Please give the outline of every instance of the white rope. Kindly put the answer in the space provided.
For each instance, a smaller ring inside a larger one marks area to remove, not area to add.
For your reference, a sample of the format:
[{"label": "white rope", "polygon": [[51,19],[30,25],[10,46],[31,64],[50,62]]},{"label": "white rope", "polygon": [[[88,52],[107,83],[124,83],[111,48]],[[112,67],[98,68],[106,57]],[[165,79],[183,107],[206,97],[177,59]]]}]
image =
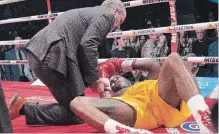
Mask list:
[{"label": "white rope", "polygon": [[28,60],[0,60],[0,65],[11,65],[24,64],[28,64]]},{"label": "white rope", "polygon": [[[176,36],[176,32],[185,31],[190,31],[202,29],[214,29],[219,28],[219,22],[217,21],[215,22],[199,23],[195,24],[181,25],[166,27],[155,28],[149,29],[133,30],[129,31],[113,32],[108,34],[107,37],[108,38],[112,38],[126,36],[134,36],[147,35],[157,33],[175,33]],[[26,43],[30,40],[27,39],[25,40],[13,41],[0,41],[0,45],[12,45],[16,43],[17,42]]]},{"label": "white rope", "polygon": [[219,22],[217,21],[215,22],[198,23],[194,24],[180,25],[174,26],[164,27],[148,29],[132,30],[128,31],[114,32],[108,34],[107,37],[107,38],[111,38],[127,36],[134,36],[147,35],[157,33],[170,33],[174,32],[189,31],[204,29],[214,29],[219,27]]},{"label": "white rope", "polygon": [[[185,62],[189,63],[193,63],[208,64],[218,64],[218,57],[182,57]],[[28,64],[28,60],[0,60],[0,65],[9,65],[24,64]],[[159,57],[157,58],[127,58],[130,59],[145,60],[155,60],[159,62],[163,62],[168,58],[166,57]],[[106,61],[107,60],[109,59],[98,59],[98,63],[101,63]],[[125,58],[120,58],[123,59],[127,59]]]},{"label": "white rope", "polygon": [[124,2],[124,5],[126,8],[139,6],[146,5],[154,4],[167,2],[170,0],[136,0],[132,1]]},{"label": "white rope", "polygon": [[0,41],[0,45],[11,45],[18,44],[23,45],[28,44],[26,43],[30,40],[27,39],[25,40],[21,40],[7,41]]},{"label": "white rope", "polygon": [[[60,15],[65,12],[61,12],[57,13],[51,13],[40,15],[30,16],[17,18],[13,18],[4,20],[0,20],[0,24],[6,24],[11,23],[22,22],[31,21],[38,20],[51,19],[56,17]],[[159,3],[167,2],[170,0],[136,0],[138,1],[134,1],[124,2],[124,4],[126,8],[130,7],[134,7],[144,5],[156,4]],[[25,0],[8,0],[3,2],[6,4],[8,3],[6,2],[18,1],[16,2],[23,1]],[[0,4],[1,6],[1,2]]]},{"label": "white rope", "polygon": [[65,12],[58,12],[60,13],[56,13],[46,14],[40,15],[30,16],[17,18],[13,18],[4,20],[0,20],[0,24],[6,24],[18,22],[35,21],[33,20],[43,20],[47,19],[54,18],[62,14],[63,13]]},{"label": "white rope", "polygon": [[0,0],[0,5],[3,5],[13,3],[24,1],[26,0],[2,0],[1,2]]},{"label": "white rope", "polygon": [[[124,2],[124,5],[126,8],[139,6],[146,5],[155,4],[159,3],[168,2],[168,0],[138,0],[136,1],[132,1]],[[12,3],[23,1],[26,1],[24,0],[2,0],[1,2],[0,0],[0,5],[2,5]]]}]

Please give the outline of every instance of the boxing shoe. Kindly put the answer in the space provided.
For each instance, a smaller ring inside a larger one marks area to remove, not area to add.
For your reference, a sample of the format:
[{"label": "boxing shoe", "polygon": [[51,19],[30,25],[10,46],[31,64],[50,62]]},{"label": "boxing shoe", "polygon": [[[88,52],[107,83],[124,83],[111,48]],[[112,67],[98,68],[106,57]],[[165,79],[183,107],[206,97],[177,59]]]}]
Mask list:
[{"label": "boxing shoe", "polygon": [[208,110],[203,111],[199,110],[197,113],[196,118],[195,116],[198,126],[199,124],[200,132],[201,133],[216,133],[216,129],[215,131],[211,118],[211,112]]},{"label": "boxing shoe", "polygon": [[12,120],[22,115],[19,114],[21,113],[19,113],[22,107],[27,101],[26,99],[18,94],[15,94],[12,98],[10,102],[9,111],[9,112],[11,119]]}]

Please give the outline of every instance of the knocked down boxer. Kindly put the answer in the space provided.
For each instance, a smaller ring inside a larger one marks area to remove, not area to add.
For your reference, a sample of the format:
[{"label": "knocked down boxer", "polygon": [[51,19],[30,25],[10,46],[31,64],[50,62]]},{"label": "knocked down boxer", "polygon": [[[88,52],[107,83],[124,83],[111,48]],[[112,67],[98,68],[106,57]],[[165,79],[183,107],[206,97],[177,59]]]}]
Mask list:
[{"label": "knocked down boxer", "polygon": [[[172,53],[165,62],[162,68],[155,62],[140,60],[139,61],[133,60],[124,61],[117,59],[109,60],[108,63],[103,63],[109,65],[108,70],[104,68],[105,71],[100,71],[102,77],[109,77],[115,73],[115,70],[124,70],[128,69],[147,70],[149,73],[149,79],[155,79],[153,80],[149,80],[137,83],[130,87],[125,89],[119,89],[122,84],[122,77],[116,76],[110,79],[111,88],[116,93],[110,98],[77,97],[71,101],[70,107],[72,111],[90,125],[98,130],[107,132],[128,133],[142,132],[149,133],[149,130],[161,127],[175,127],[186,121],[191,114],[192,114],[200,128],[200,133],[211,133],[216,132],[213,126],[209,109],[200,93],[199,88],[194,76],[191,72],[192,68],[187,68],[180,56],[176,53]],[[100,95],[101,91],[99,91]]]}]

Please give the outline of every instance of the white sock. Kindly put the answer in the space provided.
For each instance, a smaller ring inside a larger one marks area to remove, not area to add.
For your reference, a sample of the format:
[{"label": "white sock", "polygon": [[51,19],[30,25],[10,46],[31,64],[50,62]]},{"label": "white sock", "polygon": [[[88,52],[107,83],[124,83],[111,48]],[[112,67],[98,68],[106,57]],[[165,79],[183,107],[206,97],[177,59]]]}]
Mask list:
[{"label": "white sock", "polygon": [[152,134],[151,132],[146,130],[140,129],[136,129],[122,124],[114,120],[110,119],[109,120],[108,119],[104,125],[104,129],[106,133],[115,133],[119,132],[122,133],[120,132],[125,133],[141,133],[148,134]]},{"label": "white sock", "polygon": [[106,133],[116,133],[118,130],[115,128],[119,126],[125,127],[126,126],[114,120],[110,119],[109,120],[108,119],[104,125],[104,129]]},{"label": "white sock", "polygon": [[208,110],[209,108],[207,104],[205,102],[204,97],[199,94],[200,95],[196,95],[190,98],[187,102],[188,107],[189,107],[191,112],[194,117],[196,116],[197,112],[197,111],[201,110],[202,111]]}]

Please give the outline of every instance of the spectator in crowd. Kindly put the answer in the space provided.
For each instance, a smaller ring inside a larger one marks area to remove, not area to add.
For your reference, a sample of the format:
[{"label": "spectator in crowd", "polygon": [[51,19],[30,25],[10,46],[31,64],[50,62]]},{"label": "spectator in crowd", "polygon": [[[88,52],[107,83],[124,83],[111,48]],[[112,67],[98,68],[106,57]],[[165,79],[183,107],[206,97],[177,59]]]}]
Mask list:
[{"label": "spectator in crowd", "polygon": [[129,39],[128,47],[130,47],[134,49],[137,55],[138,54],[139,54],[138,57],[140,57],[140,56],[139,52],[140,54],[140,46],[138,38],[139,39],[137,36],[130,36]]},{"label": "spectator in crowd", "polygon": [[[211,56],[216,57],[214,56],[218,57],[218,40],[216,40],[216,41],[209,45],[208,52],[208,56]],[[209,70],[207,71],[209,71],[207,75],[209,77],[218,77],[218,64],[209,64],[208,66]]]},{"label": "spectator in crowd", "polygon": [[139,40],[140,50],[144,44],[145,44],[147,40],[147,36],[146,35],[143,35],[139,36]]},{"label": "spectator in crowd", "polygon": [[150,28],[153,27],[151,20],[148,20],[146,24],[146,28]]},{"label": "spectator in crowd", "polygon": [[198,56],[208,56],[208,48],[210,44],[210,40],[207,38],[206,34],[206,30],[195,30],[197,40],[192,43],[192,53],[194,53]]},{"label": "spectator in crowd", "polygon": [[215,21],[215,18],[213,12],[209,12],[208,17],[208,21],[211,22]]},{"label": "spectator in crowd", "polygon": [[[187,67],[193,69],[191,70],[195,76],[198,76],[199,72],[199,64],[195,63],[186,63],[186,65]],[[198,57],[193,53],[189,53],[184,57]]]},{"label": "spectator in crowd", "polygon": [[177,18],[178,22],[176,22],[180,25],[187,24],[192,24],[196,23],[194,15],[194,9],[195,5],[194,4],[194,0],[176,0],[176,6]]},{"label": "spectator in crowd", "polygon": [[[11,81],[19,81],[20,72],[19,71],[19,66],[17,65],[4,65],[6,77],[6,80]],[[15,46],[5,46],[3,52],[4,52],[4,56],[5,60],[14,60],[18,59],[16,57],[16,53],[14,47]],[[10,30],[8,34],[11,39],[14,34],[13,33],[13,31],[12,33]],[[16,37],[13,37],[13,38],[14,39]]]},{"label": "spectator in crowd", "polygon": [[111,53],[111,57],[124,58],[133,58],[137,57],[136,53],[134,48],[130,47],[127,46],[128,40],[128,38],[126,37],[118,37],[117,40],[117,46]]},{"label": "spectator in crowd", "polygon": [[159,18],[157,18],[156,21],[156,27],[161,27],[161,23]]},{"label": "spectator in crowd", "polygon": [[[20,72],[19,69],[18,65],[5,65],[4,68],[5,68],[6,76],[6,80],[9,81],[19,81]],[[15,49],[12,49],[8,51],[5,51],[5,60],[15,60],[16,58]]]},{"label": "spectator in crowd", "polygon": [[[200,57],[201,56],[208,56],[208,49],[210,44],[210,40],[208,39],[206,33],[208,32],[205,30],[195,30],[197,40],[192,43],[192,53],[196,54],[195,55]],[[199,71],[197,75],[197,76],[204,77],[207,75],[208,69],[208,65],[204,64],[199,64]]]},{"label": "spectator in crowd", "polygon": [[[29,82],[34,82],[37,78],[36,76],[31,70],[28,64],[24,64],[26,65],[18,65],[19,67],[20,76],[19,77],[19,81],[27,82],[31,81]],[[19,43],[15,43],[15,47],[16,59],[19,60],[27,60],[27,53],[25,48],[23,48],[24,44]],[[15,41],[22,40],[22,38],[21,37],[17,35],[15,38]]]},{"label": "spectator in crowd", "polygon": [[102,44],[104,45],[100,45],[99,44],[98,49],[99,58],[110,58],[111,56],[111,52],[113,44],[115,39],[111,38],[106,39],[105,42],[104,40]]},{"label": "spectator in crowd", "polygon": [[144,57],[152,57],[150,58],[159,57],[166,57],[168,52],[168,49],[166,37],[162,34],[151,34],[150,33],[149,38],[147,41],[143,46],[141,50],[141,55],[142,59]]},{"label": "spectator in crowd", "polygon": [[4,6],[4,9],[2,15],[3,19],[10,18],[12,18],[13,17],[12,12],[10,9],[9,5],[7,4],[8,5]]},{"label": "spectator in crowd", "polygon": [[190,38],[189,39],[188,32],[182,31],[183,32],[179,32],[178,35],[178,42],[177,40],[179,48],[179,49],[178,51],[181,56],[183,56],[187,55],[187,54],[192,52],[192,44],[193,40],[194,39]]},{"label": "spectator in crowd", "polygon": [[[112,45],[111,51],[112,51],[117,48],[117,38],[114,38]],[[113,32],[122,32],[122,30],[121,29],[117,29]],[[127,39],[127,41],[128,41],[128,40]]]}]

